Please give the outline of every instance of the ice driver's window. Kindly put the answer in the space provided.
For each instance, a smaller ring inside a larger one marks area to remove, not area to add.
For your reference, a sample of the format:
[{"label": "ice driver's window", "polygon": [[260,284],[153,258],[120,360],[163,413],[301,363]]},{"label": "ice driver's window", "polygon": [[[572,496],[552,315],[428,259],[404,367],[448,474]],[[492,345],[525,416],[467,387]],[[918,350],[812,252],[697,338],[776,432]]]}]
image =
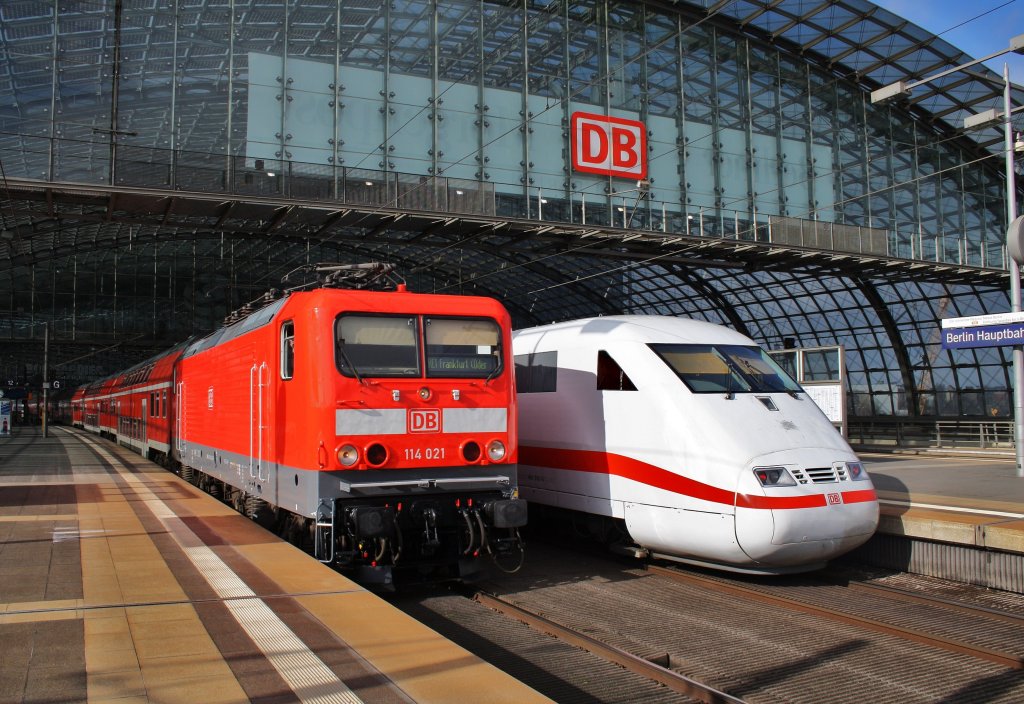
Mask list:
[{"label": "ice driver's window", "polygon": [[470,318],[434,318],[424,319],[425,331],[427,376],[432,377],[467,378],[489,378],[497,375],[501,366],[501,336],[500,329],[494,320]]},{"label": "ice driver's window", "polygon": [[286,380],[292,379],[294,375],[295,352],[294,347],[294,325],[293,321],[288,321],[282,324],[281,331],[281,356],[280,375],[281,379]]},{"label": "ice driver's window", "polygon": [[410,316],[383,316],[344,314],[337,319],[335,327],[336,366],[343,375],[360,379],[364,377],[419,377],[420,371],[417,318]]},{"label": "ice driver's window", "polygon": [[651,344],[650,346],[664,362],[668,364],[689,389],[695,393],[725,393],[730,394],[750,392],[799,392],[803,389],[792,379],[759,347],[732,345]]}]

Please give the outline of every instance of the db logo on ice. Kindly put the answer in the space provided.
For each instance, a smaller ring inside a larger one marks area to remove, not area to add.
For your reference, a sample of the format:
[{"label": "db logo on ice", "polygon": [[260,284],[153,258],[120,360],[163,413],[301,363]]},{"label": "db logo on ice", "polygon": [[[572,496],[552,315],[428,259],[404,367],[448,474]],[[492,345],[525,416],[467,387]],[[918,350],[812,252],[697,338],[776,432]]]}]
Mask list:
[{"label": "db logo on ice", "polygon": [[572,114],[572,145],[573,167],[578,171],[630,178],[643,179],[647,174],[646,128],[642,122],[590,113],[577,112]]},{"label": "db logo on ice", "polygon": [[439,409],[410,409],[409,414],[409,431],[412,433],[437,433],[441,431],[441,415]]},{"label": "db logo on ice", "polygon": [[837,493],[826,493],[827,505],[838,505],[843,503],[841,494]]}]

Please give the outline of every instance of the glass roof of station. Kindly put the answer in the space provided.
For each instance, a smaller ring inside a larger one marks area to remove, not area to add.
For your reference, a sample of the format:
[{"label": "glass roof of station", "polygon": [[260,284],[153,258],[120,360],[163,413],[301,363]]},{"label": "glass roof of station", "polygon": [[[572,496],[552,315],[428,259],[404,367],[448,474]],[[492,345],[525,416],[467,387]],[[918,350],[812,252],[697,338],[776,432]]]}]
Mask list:
[{"label": "glass roof of station", "polygon": [[[806,0],[784,0],[780,2],[754,2],[750,0],[703,0],[700,4],[709,18],[726,18],[742,31],[794,51],[807,58],[820,57],[821,64],[841,76],[859,79],[872,89],[901,81],[914,82],[975,60],[945,40],[898,16],[865,0],[841,0],[834,2],[814,2]],[[945,122],[953,131],[962,131],[965,118],[992,108],[1002,111],[1003,76],[982,64],[950,75],[916,88],[907,100],[920,118]],[[974,131],[968,134],[985,148],[1002,152],[1004,136],[1000,125]],[[994,38],[992,54],[1009,46],[1011,27],[1007,37]]]}]

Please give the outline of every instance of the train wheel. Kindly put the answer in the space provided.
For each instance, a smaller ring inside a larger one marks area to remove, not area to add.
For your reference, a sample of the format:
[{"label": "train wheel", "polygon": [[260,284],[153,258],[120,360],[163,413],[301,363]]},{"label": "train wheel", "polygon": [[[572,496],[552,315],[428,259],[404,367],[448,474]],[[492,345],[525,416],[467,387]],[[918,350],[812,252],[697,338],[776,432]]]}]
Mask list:
[{"label": "train wheel", "polygon": [[249,495],[245,499],[245,513],[248,517],[259,525],[269,530],[273,528],[276,518],[272,507],[265,501],[257,497]]},{"label": "train wheel", "polygon": [[597,515],[572,512],[571,517],[573,531],[576,536],[582,538],[588,538],[603,543],[609,543],[615,532],[612,519]]},{"label": "train wheel", "polygon": [[301,518],[292,514],[288,514],[285,520],[280,533],[281,537],[291,544],[297,547],[302,547],[302,540],[303,522]]},{"label": "train wheel", "polygon": [[308,553],[312,553],[314,532],[314,525],[313,520],[289,513],[285,517],[282,536],[291,544]]},{"label": "train wheel", "polygon": [[222,495],[220,484],[219,482],[208,477],[205,477],[205,491],[211,496],[215,498],[220,498]]}]

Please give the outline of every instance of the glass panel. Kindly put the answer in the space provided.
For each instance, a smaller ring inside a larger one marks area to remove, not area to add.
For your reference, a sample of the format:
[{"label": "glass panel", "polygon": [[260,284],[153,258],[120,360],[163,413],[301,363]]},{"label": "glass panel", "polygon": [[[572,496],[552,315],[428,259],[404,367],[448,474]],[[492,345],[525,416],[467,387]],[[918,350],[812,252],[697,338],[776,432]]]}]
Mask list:
[{"label": "glass panel", "polygon": [[650,346],[694,393],[795,392],[801,391],[801,387],[786,374],[761,348],[732,345],[698,345],[652,344]]},{"label": "glass panel", "polygon": [[838,381],[840,376],[839,361],[839,349],[822,350],[805,351],[803,357],[803,381]]},{"label": "glass panel", "polygon": [[797,360],[798,354],[795,350],[793,351],[781,352],[777,351],[771,353],[773,358],[788,375],[795,379],[798,375],[797,370]]},{"label": "glass panel", "polygon": [[516,393],[528,393],[551,392],[556,391],[557,379],[557,351],[518,355],[515,358]]},{"label": "glass panel", "polygon": [[282,379],[293,379],[294,371],[295,352],[294,347],[294,324],[291,320],[282,325],[281,332],[281,363],[280,374]]},{"label": "glass panel", "polygon": [[500,330],[494,320],[451,318],[426,318],[425,323],[427,376],[432,377],[474,378],[495,376],[501,366]]},{"label": "glass panel", "polygon": [[631,391],[637,391],[636,387],[617,362],[604,350],[598,352],[596,381],[598,390]]},{"label": "glass panel", "polygon": [[611,107],[636,111],[640,110],[643,80],[642,73],[644,66],[641,56],[644,19],[643,13],[638,5],[611,3],[608,9],[608,97]]},{"label": "glass panel", "polygon": [[340,372],[346,376],[399,377],[419,377],[419,357],[416,318],[406,316],[374,316],[346,315],[339,317],[336,326],[336,363]]}]

